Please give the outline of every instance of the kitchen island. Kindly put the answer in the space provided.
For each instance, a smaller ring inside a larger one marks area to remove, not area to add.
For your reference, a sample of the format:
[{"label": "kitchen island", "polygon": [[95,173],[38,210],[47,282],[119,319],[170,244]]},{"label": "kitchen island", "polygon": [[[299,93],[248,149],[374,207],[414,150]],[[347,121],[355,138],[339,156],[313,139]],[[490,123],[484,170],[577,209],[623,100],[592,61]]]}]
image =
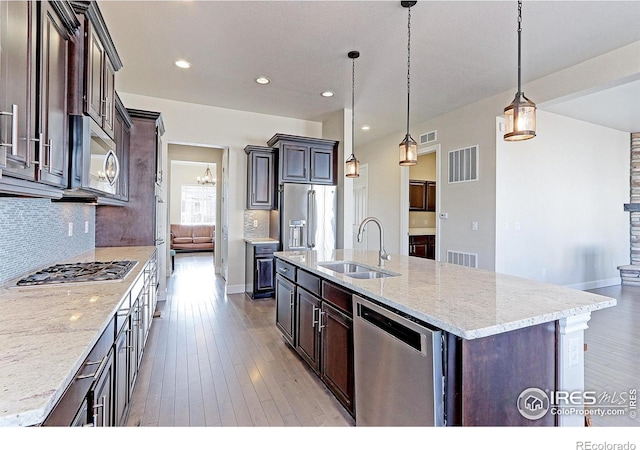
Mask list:
[{"label": "kitchen island", "polygon": [[[129,318],[121,315],[115,320],[120,310],[133,307],[136,298],[132,298],[135,285],[148,303],[151,315],[156,301],[155,247],[120,247],[116,248],[97,248],[60,263],[126,260],[138,262],[123,279],[116,281],[101,281],[39,286],[17,287],[14,280],[0,287],[0,387],[0,426],[30,426],[43,424],[69,386],[78,378],[92,382],[92,377],[86,375],[99,371],[94,361],[85,362],[98,342],[106,342],[106,353],[115,359],[113,346],[120,323]],[[116,373],[109,364],[101,364],[114,378]],[[140,352],[145,340],[143,335],[136,343]],[[125,386],[135,371],[129,366]],[[106,418],[107,409],[103,409],[100,417]],[[86,369],[81,376],[77,375],[86,364]],[[150,315],[145,318],[150,324]]]},{"label": "kitchen island", "polygon": [[[300,276],[292,276],[293,269],[304,278],[315,277],[351,292],[353,298],[362,297],[398,315],[442,332],[443,340],[444,413],[447,425],[513,425],[584,426],[584,414],[550,415],[534,419],[526,417],[518,410],[519,395],[529,388],[550,391],[584,391],[584,330],[592,312],[617,305],[615,299],[512,276],[407,256],[393,255],[383,269],[379,267],[378,251],[334,250],[334,251],[276,252],[277,268],[287,272],[278,272],[278,277],[287,273],[291,280],[299,280]],[[384,276],[373,278],[345,273],[325,267],[337,262],[356,263],[362,267],[384,272]],[[303,303],[292,301],[292,314],[295,318],[301,312],[294,307]],[[293,347],[297,349],[299,339],[294,330],[291,334]],[[292,288],[306,293],[306,287],[298,285]],[[583,403],[573,401],[572,406],[580,408]],[[316,294],[323,298],[324,293],[318,290]],[[358,313],[354,305],[353,316]]]}]

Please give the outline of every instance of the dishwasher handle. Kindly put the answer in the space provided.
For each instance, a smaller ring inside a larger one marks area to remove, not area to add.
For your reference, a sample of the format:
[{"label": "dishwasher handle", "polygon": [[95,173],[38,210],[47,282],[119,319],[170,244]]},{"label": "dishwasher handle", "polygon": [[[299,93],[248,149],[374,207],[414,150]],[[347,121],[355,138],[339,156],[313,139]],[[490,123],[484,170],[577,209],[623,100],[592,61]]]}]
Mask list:
[{"label": "dishwasher handle", "polygon": [[362,304],[358,304],[358,316],[372,325],[382,330],[398,339],[407,345],[422,353],[423,351],[423,342],[422,335],[418,332],[378,312],[373,310]]}]

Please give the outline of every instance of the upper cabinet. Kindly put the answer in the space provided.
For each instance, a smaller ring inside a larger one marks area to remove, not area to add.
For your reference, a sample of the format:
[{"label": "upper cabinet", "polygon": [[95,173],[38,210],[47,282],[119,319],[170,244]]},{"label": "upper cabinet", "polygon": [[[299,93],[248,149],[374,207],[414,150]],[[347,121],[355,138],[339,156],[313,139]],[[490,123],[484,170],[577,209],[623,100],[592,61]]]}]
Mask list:
[{"label": "upper cabinet", "polygon": [[416,180],[410,180],[409,187],[409,207],[410,211],[421,211],[436,212],[436,182],[432,181]]},{"label": "upper cabinet", "polygon": [[268,141],[267,145],[278,149],[278,178],[280,183],[295,183],[337,185],[337,159],[338,141],[281,134],[276,134]]},{"label": "upper cabinet", "polygon": [[7,194],[59,198],[68,181],[68,101],[70,40],[80,25],[69,2],[27,1],[0,1],[0,68],[2,75],[0,82],[0,168],[2,175],[0,182],[0,192]]},{"label": "upper cabinet", "polygon": [[248,145],[244,150],[247,155],[247,209],[261,209],[270,210],[276,208],[275,200],[276,180],[276,156],[274,148]]},{"label": "upper cabinet", "polygon": [[110,137],[114,139],[115,113],[115,73],[122,67],[122,63],[111,39],[105,23],[96,2],[80,1],[74,1],[72,4],[80,19],[83,30],[83,40],[78,44],[83,46],[83,52],[76,51],[75,57],[83,58],[81,62],[76,62],[75,67],[83,66],[83,86],[77,88],[76,94],[82,95],[83,112],[91,117]]}]

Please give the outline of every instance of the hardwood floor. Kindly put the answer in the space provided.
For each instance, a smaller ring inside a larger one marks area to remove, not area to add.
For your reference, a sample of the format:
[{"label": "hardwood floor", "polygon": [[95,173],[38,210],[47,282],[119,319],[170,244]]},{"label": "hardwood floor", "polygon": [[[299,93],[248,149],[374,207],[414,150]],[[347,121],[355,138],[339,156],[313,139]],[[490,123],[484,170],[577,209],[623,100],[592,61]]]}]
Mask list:
[{"label": "hardwood floor", "polygon": [[[168,301],[159,303],[160,317],[154,320],[133,397],[127,426],[188,426],[261,427],[274,426],[353,426],[355,422],[322,383],[283,341],[275,326],[274,299],[252,301],[243,294],[225,295],[223,279],[215,276],[212,254],[178,253],[175,260],[175,271],[168,281]],[[612,395],[640,388],[640,288],[613,286],[590,291],[619,299],[616,307],[593,313],[584,337],[588,348],[585,354],[585,389]],[[593,427],[640,426],[640,418],[631,418],[628,413],[622,416],[592,416]]]},{"label": "hardwood floor", "polygon": [[285,343],[275,326],[275,300],[252,301],[243,294],[225,295],[223,279],[215,276],[211,254],[178,253],[175,258],[175,271],[168,282],[168,300],[159,303],[160,317],[154,319],[134,393],[127,426],[259,426],[352,426],[355,422],[320,381]]}]

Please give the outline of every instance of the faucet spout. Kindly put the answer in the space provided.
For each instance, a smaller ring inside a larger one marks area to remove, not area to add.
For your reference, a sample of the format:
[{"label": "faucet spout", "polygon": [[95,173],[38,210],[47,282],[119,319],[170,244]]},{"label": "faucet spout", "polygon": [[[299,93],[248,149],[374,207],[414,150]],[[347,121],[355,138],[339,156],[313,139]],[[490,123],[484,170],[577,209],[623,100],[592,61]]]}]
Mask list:
[{"label": "faucet spout", "polygon": [[362,235],[364,230],[366,226],[369,222],[374,222],[378,226],[380,238],[379,249],[379,266],[384,268],[384,260],[391,260],[391,255],[388,254],[384,248],[384,229],[382,224],[378,218],[372,217],[367,217],[360,223],[357,235],[357,241],[362,243]]}]

